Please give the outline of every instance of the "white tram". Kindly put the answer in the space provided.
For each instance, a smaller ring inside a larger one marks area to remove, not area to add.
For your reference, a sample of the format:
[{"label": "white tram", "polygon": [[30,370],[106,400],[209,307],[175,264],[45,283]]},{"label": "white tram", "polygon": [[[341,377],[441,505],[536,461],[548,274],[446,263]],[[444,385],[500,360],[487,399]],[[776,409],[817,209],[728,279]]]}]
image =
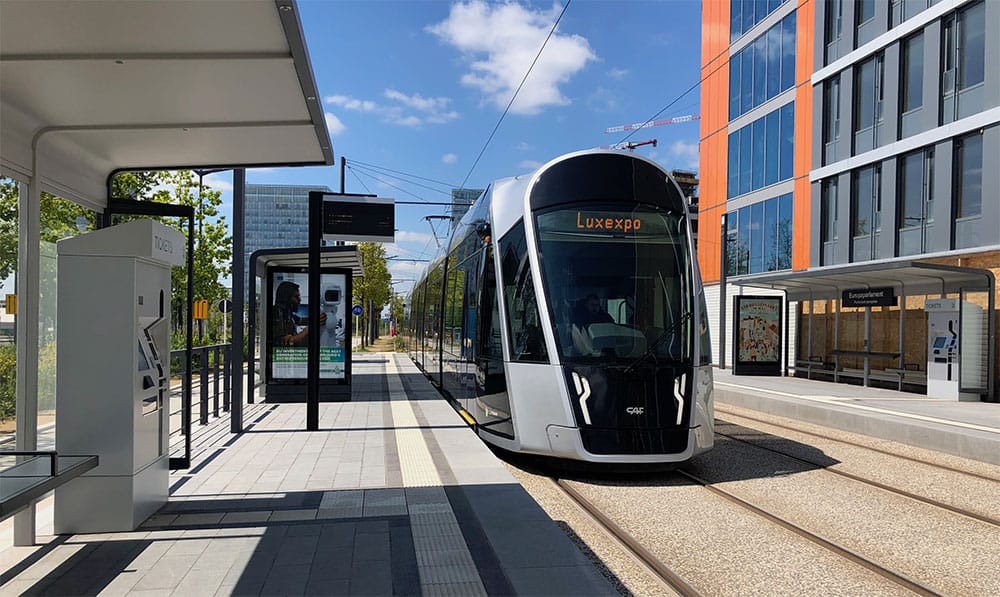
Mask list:
[{"label": "white tram", "polygon": [[410,356],[471,421],[482,439],[505,450],[597,463],[678,463],[714,446],[713,386],[707,316],[686,203],[676,183],[656,163],[627,152],[595,150],[569,154],[552,160],[531,174],[495,181],[471,207],[455,229],[446,249],[430,264],[406,303]]}]

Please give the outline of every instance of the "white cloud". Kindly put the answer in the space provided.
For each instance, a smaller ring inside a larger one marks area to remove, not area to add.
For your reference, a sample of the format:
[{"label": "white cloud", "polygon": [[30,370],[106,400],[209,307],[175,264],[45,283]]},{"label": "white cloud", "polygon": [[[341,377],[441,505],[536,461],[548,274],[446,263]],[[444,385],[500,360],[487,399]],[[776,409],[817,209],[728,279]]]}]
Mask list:
[{"label": "white cloud", "polygon": [[606,73],[612,79],[619,81],[623,79],[628,75],[630,71],[626,69],[613,68]]},{"label": "white cloud", "polygon": [[441,161],[445,164],[455,164],[458,160],[458,156],[453,153],[448,153],[443,155]]},{"label": "white cloud", "polygon": [[533,160],[524,160],[519,163],[519,167],[532,170],[539,168],[543,163]]},{"label": "white cloud", "polygon": [[515,149],[523,152],[532,151],[536,148],[534,146],[526,142],[522,141],[515,146]]},{"label": "white cloud", "polygon": [[400,230],[395,233],[395,239],[397,243],[404,242],[423,244],[428,242],[432,242],[432,235],[428,233]]},{"label": "white cloud", "polygon": [[697,168],[699,165],[699,146],[697,142],[689,143],[679,140],[671,145],[670,149],[673,156],[686,160],[684,166],[690,168]]},{"label": "white cloud", "polygon": [[336,136],[342,133],[346,130],[346,126],[337,116],[330,112],[326,112],[324,114],[328,130],[331,136]]},{"label": "white cloud", "polygon": [[[480,90],[500,109],[506,107],[546,38],[561,9],[557,4],[550,11],[533,11],[516,3],[488,4],[482,0],[472,0],[467,3],[454,4],[447,19],[426,29],[467,56],[471,70],[460,77],[463,84]],[[586,38],[578,35],[563,35],[557,32],[553,34],[520,91],[509,111],[520,114],[537,114],[546,106],[570,104],[570,100],[563,95],[558,86],[566,83],[590,61],[597,58]]]},{"label": "white cloud", "polygon": [[213,189],[223,191],[233,191],[232,172],[227,171],[208,175],[204,177],[204,182],[206,186],[211,186]]},{"label": "white cloud", "polygon": [[443,97],[426,98],[418,94],[409,95],[394,89],[386,89],[382,95],[390,102],[382,103],[373,100],[361,99],[340,95],[327,96],[324,101],[328,104],[336,105],[348,110],[380,115],[384,122],[401,126],[418,127],[424,124],[443,124],[459,118],[459,112],[449,109],[451,99]]}]

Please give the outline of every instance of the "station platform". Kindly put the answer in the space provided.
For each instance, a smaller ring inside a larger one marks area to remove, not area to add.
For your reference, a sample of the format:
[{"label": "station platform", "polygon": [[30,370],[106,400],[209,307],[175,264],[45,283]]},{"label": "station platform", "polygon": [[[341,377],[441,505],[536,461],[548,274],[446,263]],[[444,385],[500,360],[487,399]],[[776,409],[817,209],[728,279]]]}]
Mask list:
[{"label": "station platform", "polygon": [[52,536],[52,497],[38,504],[38,546],[12,547],[11,518],[0,525],[0,595],[148,595],[611,595],[617,592],[565,533],[525,491],[404,354],[355,353],[352,371],[352,402],[320,404],[320,431],[305,432],[305,404],[253,404],[247,408],[245,433],[229,435],[227,417],[198,430],[192,469],[171,473],[171,495],[167,505],[135,532]]},{"label": "station platform", "polygon": [[714,369],[716,418],[726,418],[722,410],[728,405],[864,435],[979,461],[1000,465],[1000,403],[962,402],[932,398],[919,394],[795,377],[735,376],[730,369]]}]

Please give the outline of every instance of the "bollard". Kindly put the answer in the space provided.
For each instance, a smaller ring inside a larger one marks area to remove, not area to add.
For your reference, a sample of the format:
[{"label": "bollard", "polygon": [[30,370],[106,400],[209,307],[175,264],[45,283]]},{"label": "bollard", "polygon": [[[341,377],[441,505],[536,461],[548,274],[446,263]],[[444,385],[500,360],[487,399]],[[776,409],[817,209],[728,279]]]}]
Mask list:
[{"label": "bollard", "polygon": [[200,425],[208,425],[208,355],[207,348],[199,348],[200,372]]},{"label": "bollard", "polygon": [[223,348],[224,368],[223,377],[223,412],[230,412],[231,388],[230,390],[231,359],[232,349],[231,345],[225,345]]}]

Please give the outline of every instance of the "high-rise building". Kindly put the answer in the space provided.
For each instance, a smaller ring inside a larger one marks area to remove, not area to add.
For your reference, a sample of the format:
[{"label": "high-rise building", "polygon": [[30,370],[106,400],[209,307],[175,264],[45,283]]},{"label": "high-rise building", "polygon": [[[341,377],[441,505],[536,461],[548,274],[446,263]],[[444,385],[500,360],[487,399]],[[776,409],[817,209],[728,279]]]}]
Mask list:
[{"label": "high-rise building", "polygon": [[471,189],[464,188],[460,189],[452,189],[451,222],[451,230],[455,227],[468,210],[472,203],[483,193],[484,189]]},{"label": "high-rise building", "polygon": [[246,275],[249,275],[249,256],[258,249],[308,247],[308,197],[310,192],[315,191],[329,193],[333,191],[325,186],[276,185],[266,184],[247,184],[245,188],[245,229],[246,233],[244,262]]},{"label": "high-rise building", "polygon": [[[1000,275],[1000,69],[986,66],[1000,64],[1000,3],[989,0],[706,0],[703,8],[700,235],[699,256],[713,328],[716,359],[733,345],[732,294],[779,294],[788,298],[788,350],[782,365],[819,361],[837,382],[864,369],[863,384],[887,380],[895,387],[926,385],[934,375],[927,319],[936,298],[950,298],[984,314],[981,332],[968,332],[959,344],[965,346],[960,385],[987,400],[998,395],[992,381],[1000,367],[1000,343],[988,343],[995,324],[996,287],[984,270]],[[887,287],[886,304],[857,306],[843,300],[846,290]],[[946,268],[935,282],[926,267]],[[897,375],[892,369],[914,371],[913,375]],[[724,308],[720,282],[726,281]],[[718,315],[729,306],[729,318]]]}]

